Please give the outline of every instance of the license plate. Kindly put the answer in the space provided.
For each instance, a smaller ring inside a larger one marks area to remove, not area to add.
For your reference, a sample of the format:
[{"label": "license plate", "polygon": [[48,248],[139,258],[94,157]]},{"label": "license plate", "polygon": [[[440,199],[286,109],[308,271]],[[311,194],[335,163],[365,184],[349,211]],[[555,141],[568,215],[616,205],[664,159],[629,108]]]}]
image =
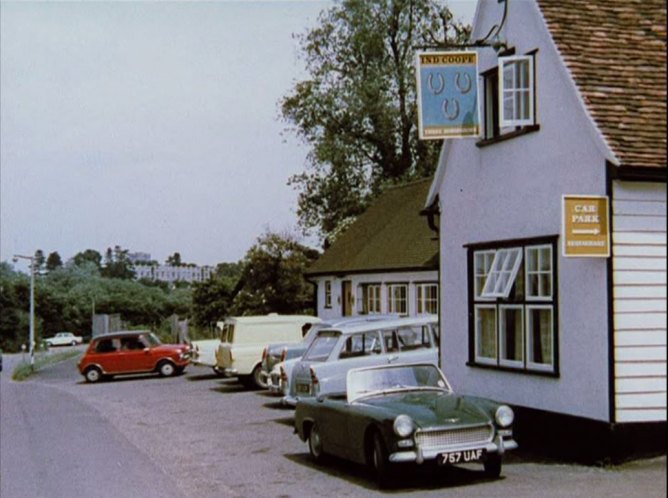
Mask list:
[{"label": "license plate", "polygon": [[473,450],[466,450],[439,454],[439,463],[442,465],[449,465],[480,462],[485,458],[485,449],[475,449]]},{"label": "license plate", "polygon": [[308,384],[297,384],[296,389],[297,392],[300,393],[309,393],[310,389]]}]

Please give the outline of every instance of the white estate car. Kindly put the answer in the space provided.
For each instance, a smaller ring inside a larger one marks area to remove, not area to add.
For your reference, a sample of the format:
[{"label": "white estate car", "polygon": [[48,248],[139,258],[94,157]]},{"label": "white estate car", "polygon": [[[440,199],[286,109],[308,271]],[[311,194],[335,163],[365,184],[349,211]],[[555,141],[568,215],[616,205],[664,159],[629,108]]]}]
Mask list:
[{"label": "white estate car", "polygon": [[55,334],[55,336],[44,339],[44,343],[49,347],[54,346],[77,345],[83,343],[83,338],[80,336],[76,336],[70,332],[60,332]]},{"label": "white estate car", "polygon": [[355,323],[319,330],[316,337],[299,361],[293,364],[288,384],[289,392],[283,399],[284,404],[296,406],[298,400],[333,392],[346,392],[346,373],[351,369],[385,364],[426,362],[438,365],[438,317],[434,314],[362,323]]},{"label": "white estate car", "polygon": [[263,375],[262,364],[263,351],[268,344],[281,342],[285,343],[296,342],[302,339],[307,330],[313,325],[322,322],[318,317],[306,315],[281,315],[273,313],[265,316],[251,316],[231,317],[225,320],[221,336],[221,340],[216,351],[216,367],[227,377],[237,377],[245,385],[250,388],[266,389],[266,375]]},{"label": "white estate car", "polygon": [[[222,376],[224,374],[216,367],[216,351],[221,342],[219,338],[215,339],[208,339],[191,341],[190,345],[191,347],[191,364],[211,367],[215,373]],[[223,322],[219,322],[221,325]]]}]

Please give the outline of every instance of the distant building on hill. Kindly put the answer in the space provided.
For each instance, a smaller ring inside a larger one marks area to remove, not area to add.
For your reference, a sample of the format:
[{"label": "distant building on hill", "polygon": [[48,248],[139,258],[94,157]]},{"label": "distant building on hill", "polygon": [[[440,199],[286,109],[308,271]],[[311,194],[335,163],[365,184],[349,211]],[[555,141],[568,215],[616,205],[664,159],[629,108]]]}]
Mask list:
[{"label": "distant building on hill", "polygon": [[154,281],[159,281],[171,283],[180,282],[200,282],[208,280],[212,275],[215,269],[210,266],[199,266],[192,264],[170,265],[160,264],[151,259],[151,255],[147,253],[136,252],[128,254],[128,258],[133,264],[133,269],[137,280],[144,279]]}]

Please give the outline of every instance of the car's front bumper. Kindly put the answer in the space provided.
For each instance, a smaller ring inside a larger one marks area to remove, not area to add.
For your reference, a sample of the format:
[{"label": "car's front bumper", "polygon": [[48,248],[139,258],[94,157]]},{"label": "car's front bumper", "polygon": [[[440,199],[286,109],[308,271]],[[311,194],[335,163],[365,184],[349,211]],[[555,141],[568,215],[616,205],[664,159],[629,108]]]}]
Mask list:
[{"label": "car's front bumper", "polygon": [[514,439],[497,435],[493,441],[482,444],[475,444],[452,446],[447,446],[435,448],[422,448],[418,447],[410,450],[393,452],[389,456],[389,460],[394,463],[401,463],[414,462],[420,464],[428,460],[433,460],[443,453],[448,453],[456,451],[462,451],[484,449],[487,454],[496,454],[501,455],[506,451],[515,449],[519,446]]}]

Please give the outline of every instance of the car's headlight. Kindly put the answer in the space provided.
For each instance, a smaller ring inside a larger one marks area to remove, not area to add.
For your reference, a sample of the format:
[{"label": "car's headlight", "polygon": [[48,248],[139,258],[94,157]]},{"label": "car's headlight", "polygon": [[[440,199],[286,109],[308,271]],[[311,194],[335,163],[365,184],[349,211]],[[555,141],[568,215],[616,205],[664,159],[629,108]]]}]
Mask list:
[{"label": "car's headlight", "polygon": [[409,436],[413,433],[415,429],[415,425],[411,417],[402,414],[396,417],[394,421],[393,427],[394,431],[398,436],[403,438]]},{"label": "car's headlight", "polygon": [[495,415],[495,418],[498,425],[502,427],[509,427],[513,423],[514,419],[514,412],[508,405],[502,405],[497,408]]}]

